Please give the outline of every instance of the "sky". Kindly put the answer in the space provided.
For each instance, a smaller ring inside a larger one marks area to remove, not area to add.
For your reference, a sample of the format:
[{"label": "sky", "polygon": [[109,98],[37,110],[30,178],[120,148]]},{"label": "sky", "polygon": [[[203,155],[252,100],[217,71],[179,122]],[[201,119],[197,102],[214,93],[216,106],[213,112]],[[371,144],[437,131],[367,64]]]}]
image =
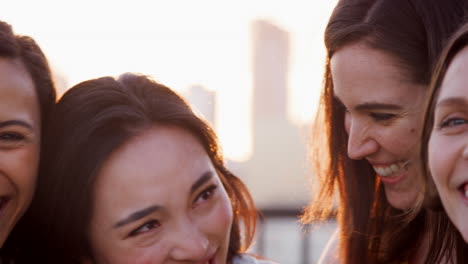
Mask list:
[{"label": "sky", "polygon": [[251,25],[254,20],[266,20],[290,33],[291,49],[289,79],[288,116],[295,124],[303,124],[312,121],[317,104],[323,76],[324,61],[323,30],[337,0],[258,0],[244,1],[198,0],[105,1],[101,0],[63,1],[42,0],[38,1],[15,0],[0,2],[0,19],[11,24],[16,33],[32,36],[45,52],[54,71],[65,79],[69,87],[88,79],[110,75],[115,76],[125,72],[136,72],[150,75],[156,80],[182,93],[193,85],[199,85],[217,93],[216,129],[227,158],[239,161],[248,159],[251,151],[251,99],[252,87],[251,64]]}]

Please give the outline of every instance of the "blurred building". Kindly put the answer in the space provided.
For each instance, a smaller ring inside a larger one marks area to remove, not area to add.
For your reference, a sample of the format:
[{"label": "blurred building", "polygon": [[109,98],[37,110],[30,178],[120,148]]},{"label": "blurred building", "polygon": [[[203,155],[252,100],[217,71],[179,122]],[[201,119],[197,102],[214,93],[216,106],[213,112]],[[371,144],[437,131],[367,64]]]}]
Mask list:
[{"label": "blurred building", "polygon": [[[288,79],[290,40],[288,32],[267,21],[255,21],[252,26],[252,105],[252,134],[253,138],[251,158],[245,162],[238,162],[228,161],[228,167],[247,184],[258,208],[262,209],[265,215],[265,219],[259,226],[256,243],[250,250],[254,253],[285,264],[294,263],[316,263],[321,252],[328,238],[335,228],[335,222],[326,223],[318,228],[305,227],[298,222],[298,215],[303,207],[309,202],[310,192],[311,171],[307,161],[307,147],[308,131],[307,127],[297,127],[288,118]],[[198,86],[192,86],[185,96],[197,111],[213,124],[216,94]]]},{"label": "blurred building", "polygon": [[58,98],[59,98],[70,88],[69,85],[67,77],[61,72],[57,69],[53,68],[51,69],[52,73],[52,77],[57,93]]},{"label": "blurred building", "polygon": [[192,85],[184,95],[196,112],[209,122],[212,127],[215,127],[215,119],[216,97],[216,92],[208,90],[203,87],[199,85]]},{"label": "blurred building", "polygon": [[253,68],[253,119],[253,147],[251,159],[244,163],[234,165],[235,172],[246,182],[252,193],[257,206],[261,208],[300,208],[306,205],[309,197],[308,174],[306,159],[306,137],[305,128],[296,127],[288,119],[287,111],[288,93],[288,76],[290,40],[287,32],[267,21],[255,21],[252,26],[253,54],[252,60]]}]

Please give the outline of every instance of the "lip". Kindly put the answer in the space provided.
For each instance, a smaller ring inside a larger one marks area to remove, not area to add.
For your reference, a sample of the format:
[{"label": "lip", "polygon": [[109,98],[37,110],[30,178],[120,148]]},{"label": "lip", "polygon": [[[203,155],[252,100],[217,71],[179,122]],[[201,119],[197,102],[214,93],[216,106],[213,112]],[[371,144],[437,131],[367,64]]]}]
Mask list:
[{"label": "lip", "polygon": [[[402,180],[408,173],[408,167],[410,163],[410,161],[408,160],[404,160],[389,162],[382,163],[373,161],[372,160],[368,160],[368,161],[373,168],[373,169],[382,181],[386,183],[393,184],[398,182]],[[401,164],[398,166],[404,166],[404,171],[402,172],[397,176],[385,176],[381,175],[377,172],[376,168],[386,168],[396,164]]]},{"label": "lip", "polygon": [[399,182],[408,175],[408,171],[404,171],[404,172],[397,176],[393,177],[387,177],[378,175],[382,182],[389,184],[395,184]]},{"label": "lip", "polygon": [[468,181],[465,182],[460,185],[459,186],[458,191],[460,196],[462,200],[465,204],[466,205],[468,206],[468,197],[465,196],[465,192],[466,192],[464,187],[468,184]]},{"label": "lip", "polygon": [[212,264],[217,264],[216,259],[216,257],[217,249],[214,253],[210,254],[211,255],[201,262],[199,263],[202,264],[207,264],[205,263]]},{"label": "lip", "polygon": [[217,264],[216,261],[216,255],[217,251],[216,250],[210,258],[208,262],[210,264]]}]

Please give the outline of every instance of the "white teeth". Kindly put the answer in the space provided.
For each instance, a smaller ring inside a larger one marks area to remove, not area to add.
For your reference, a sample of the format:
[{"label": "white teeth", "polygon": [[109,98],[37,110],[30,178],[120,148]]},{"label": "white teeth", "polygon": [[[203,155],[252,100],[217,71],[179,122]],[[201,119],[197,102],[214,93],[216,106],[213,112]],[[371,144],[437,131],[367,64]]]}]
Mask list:
[{"label": "white teeth", "polygon": [[394,177],[398,175],[402,172],[408,168],[406,168],[408,163],[409,162],[400,162],[384,167],[373,167],[377,174],[384,177]]}]

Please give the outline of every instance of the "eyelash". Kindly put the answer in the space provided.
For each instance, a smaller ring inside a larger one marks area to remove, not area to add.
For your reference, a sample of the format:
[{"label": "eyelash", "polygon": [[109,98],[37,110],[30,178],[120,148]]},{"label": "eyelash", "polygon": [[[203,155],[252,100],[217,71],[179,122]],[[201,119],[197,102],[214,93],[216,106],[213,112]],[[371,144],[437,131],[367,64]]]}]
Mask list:
[{"label": "eyelash", "polygon": [[376,121],[387,121],[392,119],[396,117],[396,115],[395,114],[385,113],[370,113],[369,115]]},{"label": "eyelash", "polygon": [[[148,232],[153,229],[158,227],[161,225],[159,221],[157,220],[152,220],[145,222],[145,223],[134,230],[130,232],[129,237],[137,236],[138,235]],[[142,231],[143,227],[144,229],[145,227],[149,230]]]},{"label": "eyelash", "polygon": [[[396,115],[395,114],[385,113],[372,113],[372,112],[368,114],[376,121],[387,121],[392,119],[396,117]],[[347,113],[349,113],[349,111],[341,101],[337,100],[337,104],[338,108],[346,114]]]},{"label": "eyelash", "polygon": [[[159,221],[157,220],[151,220],[146,222],[142,225],[130,232],[131,233],[127,236],[129,237],[133,237],[138,235],[143,234],[152,230],[155,228],[159,227],[161,225]],[[214,195],[216,188],[217,190],[217,185],[210,185],[210,186],[200,193],[195,200],[195,205],[199,200],[200,199],[208,200]],[[149,229],[143,231],[144,227],[145,228]]]},{"label": "eyelash", "polygon": [[[211,185],[209,186],[197,196],[194,202],[195,203],[194,207],[196,207],[198,202],[200,198],[203,198],[205,201],[210,199],[214,194],[216,189],[217,189],[217,185]],[[207,195],[208,197],[205,196]],[[204,196],[206,197],[203,197]]]},{"label": "eyelash", "polygon": [[[438,126],[441,128],[445,128],[457,126],[468,123],[468,120],[461,118],[457,117],[453,117],[442,121],[442,123]],[[462,123],[459,123],[455,121],[462,121]]]},{"label": "eyelash", "polygon": [[0,133],[0,140],[5,141],[13,142],[17,141],[21,141],[21,140],[25,139],[25,136],[19,133],[15,132],[2,132],[4,133]]}]

